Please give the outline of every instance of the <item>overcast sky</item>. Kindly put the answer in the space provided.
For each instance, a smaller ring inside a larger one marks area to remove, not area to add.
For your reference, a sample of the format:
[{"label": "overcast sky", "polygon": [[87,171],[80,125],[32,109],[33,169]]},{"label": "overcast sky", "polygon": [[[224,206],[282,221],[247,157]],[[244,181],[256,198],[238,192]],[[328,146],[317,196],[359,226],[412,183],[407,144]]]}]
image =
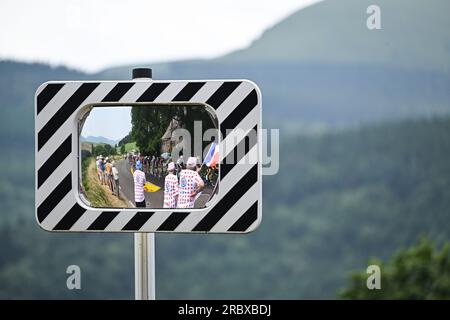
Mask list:
[{"label": "overcast sky", "polygon": [[52,0],[0,0],[0,59],[13,59],[23,61],[35,61],[64,65],[87,71],[97,71],[108,67],[126,64],[157,62],[193,58],[204,58],[215,57],[246,46],[261,35],[263,31],[300,8],[318,1],[316,0],[225,0],[221,1],[205,0],[172,0],[168,1],[138,0],[66,0],[62,1]]},{"label": "overcast sky", "polygon": [[98,107],[92,109],[84,124],[81,135],[85,137],[92,136],[96,137],[101,136],[113,140],[120,140],[126,136],[131,130],[131,107]]}]

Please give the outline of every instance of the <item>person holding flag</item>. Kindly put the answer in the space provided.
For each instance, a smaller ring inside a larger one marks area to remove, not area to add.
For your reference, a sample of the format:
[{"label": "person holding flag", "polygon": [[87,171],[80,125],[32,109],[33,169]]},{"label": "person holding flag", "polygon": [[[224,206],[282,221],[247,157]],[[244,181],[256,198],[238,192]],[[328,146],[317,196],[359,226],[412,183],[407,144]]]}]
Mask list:
[{"label": "person holding flag", "polygon": [[215,182],[217,179],[217,169],[216,167],[219,161],[219,145],[213,142],[211,145],[209,150],[202,164],[208,167],[206,172],[205,181],[213,186],[215,186]]},{"label": "person holding flag", "polygon": [[213,142],[212,142],[209,150],[203,162],[204,165],[211,168],[215,168],[219,161],[219,145]]}]

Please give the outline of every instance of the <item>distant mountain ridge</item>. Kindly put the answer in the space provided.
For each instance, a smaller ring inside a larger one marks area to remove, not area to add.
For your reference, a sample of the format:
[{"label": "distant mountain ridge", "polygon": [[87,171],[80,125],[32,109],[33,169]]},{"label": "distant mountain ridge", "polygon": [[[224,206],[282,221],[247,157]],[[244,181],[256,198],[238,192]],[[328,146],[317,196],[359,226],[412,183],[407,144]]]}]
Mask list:
[{"label": "distant mountain ridge", "polygon": [[[266,127],[288,128],[295,131],[303,128],[340,127],[357,125],[361,123],[391,121],[419,117],[429,117],[450,112],[450,27],[450,1],[440,0],[423,1],[417,0],[376,1],[381,8],[382,30],[369,31],[364,24],[367,17],[365,9],[372,1],[362,0],[327,0],[296,12],[268,30],[248,47],[216,59],[206,60],[191,60],[152,64],[154,79],[236,79],[245,78],[255,81],[263,92],[263,122]],[[111,80],[130,79],[132,66],[111,68],[95,74],[87,74],[62,67],[54,68],[39,64],[26,64],[0,60],[0,95],[5,106],[0,109],[0,143],[10,144],[14,141],[24,141],[28,144],[33,144],[33,102],[35,89],[43,82],[50,80]],[[21,125],[14,124],[17,118],[21,119]]]},{"label": "distant mountain ridge", "polygon": [[[226,55],[218,60],[234,62],[257,62],[284,61],[314,64],[340,64],[389,66],[394,68],[430,70],[450,72],[450,1],[444,0],[425,1],[421,0],[327,0],[313,5],[296,12],[266,31],[248,47]],[[380,9],[381,30],[369,30],[366,25],[367,8],[375,3]]]},{"label": "distant mountain ridge", "polygon": [[111,139],[101,136],[86,136],[88,137],[81,136],[80,140],[86,142],[99,143],[103,143],[108,144],[112,146],[115,146],[118,142],[120,140],[115,140]]},{"label": "distant mountain ridge", "polygon": [[[359,123],[393,121],[410,118],[444,114],[450,111],[450,1],[444,0],[380,0],[375,2],[381,9],[381,30],[368,30],[366,23],[368,6],[374,4],[371,0],[327,0],[297,11],[265,32],[248,47],[213,60],[192,60],[148,65],[153,68],[154,79],[180,79],[247,78],[256,82],[263,92],[263,123],[269,127],[288,127],[294,130],[305,127],[320,127],[358,125]],[[131,66],[106,69],[94,76],[100,79],[126,79],[130,77]]]}]

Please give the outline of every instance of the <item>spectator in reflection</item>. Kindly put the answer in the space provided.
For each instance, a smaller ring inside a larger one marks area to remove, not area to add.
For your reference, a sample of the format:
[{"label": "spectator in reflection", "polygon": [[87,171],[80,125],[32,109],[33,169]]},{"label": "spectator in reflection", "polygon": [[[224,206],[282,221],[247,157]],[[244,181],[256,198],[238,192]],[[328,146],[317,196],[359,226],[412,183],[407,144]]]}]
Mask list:
[{"label": "spectator in reflection", "polygon": [[175,165],[172,161],[168,165],[168,174],[165,178],[164,189],[164,208],[176,208],[177,206],[177,201],[179,190],[178,184],[178,180],[174,173],[175,171]]},{"label": "spectator in reflection", "polygon": [[202,179],[197,171],[197,157],[189,157],[186,163],[186,168],[180,172],[179,193],[177,207],[180,208],[194,208],[196,197],[204,188],[204,183]]},{"label": "spectator in reflection", "polygon": [[96,165],[97,170],[97,174],[99,181],[99,183],[103,184],[103,180],[102,163],[101,156],[97,156]]},{"label": "spectator in reflection", "polygon": [[112,165],[108,157],[106,157],[105,162],[105,176],[106,182],[111,192],[114,193],[114,188],[112,172]]},{"label": "spectator in reflection", "polygon": [[144,187],[146,180],[145,174],[142,170],[142,164],[139,160],[137,161],[136,162],[136,169],[133,174],[134,181],[134,185],[135,201],[136,207],[146,207],[145,200]]},{"label": "spectator in reflection", "polygon": [[114,189],[113,194],[115,194],[119,199],[119,174],[118,170],[115,165],[115,161],[113,161],[112,164],[112,172],[114,183]]},{"label": "spectator in reflection", "polygon": [[105,177],[106,164],[105,160],[101,155],[101,173],[102,181],[102,185],[106,185],[106,175]]}]

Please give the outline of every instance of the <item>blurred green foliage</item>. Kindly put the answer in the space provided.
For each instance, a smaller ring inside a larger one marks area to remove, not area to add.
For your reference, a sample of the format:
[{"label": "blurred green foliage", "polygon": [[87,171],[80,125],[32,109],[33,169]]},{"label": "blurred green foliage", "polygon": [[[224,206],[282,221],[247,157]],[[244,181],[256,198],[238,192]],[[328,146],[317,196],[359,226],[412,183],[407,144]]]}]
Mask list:
[{"label": "blurred green foliage", "polygon": [[407,249],[403,249],[396,252],[388,262],[384,263],[378,259],[371,259],[367,265],[378,265],[380,268],[381,289],[368,290],[366,284],[367,279],[369,275],[365,271],[355,272],[350,276],[348,287],[340,292],[341,297],[347,299],[450,299],[450,242],[446,243],[441,250],[437,249],[429,239],[425,238],[421,238],[415,245]]},{"label": "blurred green foliage", "polygon": [[310,136],[282,136],[280,168],[278,175],[264,177],[263,190],[263,223],[256,232],[244,237],[218,236],[161,236],[157,238],[158,252],[177,252],[177,255],[161,254],[158,259],[158,279],[172,279],[158,282],[159,292],[169,293],[163,297],[214,298],[334,298],[339,288],[344,287],[349,270],[367,268],[367,260],[374,255],[387,260],[398,248],[411,245],[421,233],[440,244],[448,241],[450,234],[449,216],[450,198],[450,164],[448,160],[450,153],[450,119],[415,120],[336,131]]}]

